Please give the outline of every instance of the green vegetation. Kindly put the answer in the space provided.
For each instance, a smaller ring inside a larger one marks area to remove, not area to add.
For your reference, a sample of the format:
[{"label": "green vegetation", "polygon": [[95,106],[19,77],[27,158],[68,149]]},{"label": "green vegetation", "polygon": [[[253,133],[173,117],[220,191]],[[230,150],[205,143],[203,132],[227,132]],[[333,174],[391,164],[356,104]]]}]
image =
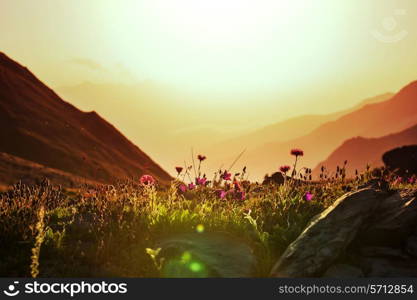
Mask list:
[{"label": "green vegetation", "polygon": [[[85,187],[76,191],[68,191],[47,181],[35,186],[17,184],[10,190],[0,195],[0,276],[81,277],[97,276],[140,277],[180,276],[193,277],[213,276],[207,259],[186,248],[179,254],[168,253],[160,243],[165,239],[181,234],[193,234],[202,238],[220,233],[232,237],[251,249],[255,263],[248,276],[261,277],[268,276],[271,267],[286,248],[302,231],[312,217],[326,208],[345,192],[355,190],[372,176],[370,172],[353,180],[347,180],[342,176],[334,177],[316,182],[288,179],[281,185],[262,185],[235,178],[217,182],[192,185],[192,189],[182,189],[183,181],[175,180],[169,188],[158,188],[154,181],[125,182],[112,186]],[[396,180],[391,184],[401,186],[410,184]],[[219,193],[220,188],[227,193]],[[175,269],[167,273],[167,268]],[[245,194],[237,193],[236,188]]]}]

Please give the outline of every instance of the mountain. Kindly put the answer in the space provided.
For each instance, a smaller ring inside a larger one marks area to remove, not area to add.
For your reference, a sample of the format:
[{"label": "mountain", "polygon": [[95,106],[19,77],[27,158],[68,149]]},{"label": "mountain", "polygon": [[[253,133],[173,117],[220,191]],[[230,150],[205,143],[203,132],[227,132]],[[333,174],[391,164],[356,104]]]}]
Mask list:
[{"label": "mountain", "polygon": [[[366,138],[379,137],[400,131],[410,127],[417,123],[417,80],[406,86],[388,100],[381,102],[368,104],[359,109],[342,116],[335,120],[321,125],[308,134],[298,138],[283,142],[276,142],[268,143],[246,154],[242,159],[254,177],[259,178],[268,172],[276,171],[279,165],[292,163],[293,159],[289,154],[290,149],[295,148],[300,148],[304,150],[305,155],[300,160],[299,166],[313,167],[330,155],[332,151],[343,143],[347,139],[357,136],[361,136]],[[237,169],[244,164],[236,165]]]},{"label": "mountain", "polygon": [[347,171],[347,175],[353,175],[355,170],[363,171],[368,163],[373,167],[383,166],[382,156],[385,152],[394,148],[407,145],[417,144],[417,125],[412,126],[412,127],[397,133],[392,134],[377,138],[368,138],[358,137],[352,138],[346,141],[339,147],[324,161],[317,165],[317,167],[312,171],[319,173],[321,166],[325,166],[330,172],[334,172],[338,165],[342,167],[344,160],[348,160]]},{"label": "mountain", "polygon": [[94,184],[98,184],[99,182],[91,180],[60,170],[52,168],[2,152],[0,152],[0,191],[7,190],[9,186],[14,184],[19,181],[25,184],[33,184],[42,182],[43,178],[47,178],[52,182],[70,188],[77,187],[83,184],[93,185]]},{"label": "mountain", "polygon": [[0,151],[19,158],[50,168],[63,171],[78,177],[109,183],[125,178],[136,177],[145,173],[153,175],[159,180],[163,182],[170,180],[170,176],[147,155],[120,133],[117,129],[102,118],[95,112],[83,112],[72,105],[62,100],[58,95],[39,80],[27,69],[0,52],[0,125],[2,129],[0,133]]},{"label": "mountain", "polygon": [[368,104],[381,102],[387,100],[394,95],[391,93],[386,93],[378,96],[366,99],[353,107],[348,109],[329,114],[319,115],[304,115],[295,117],[263,127],[248,134],[243,135],[217,144],[211,151],[215,154],[215,149],[235,149],[236,151],[244,149],[254,149],[266,143],[291,140],[303,136],[312,131],[324,123],[335,120],[344,115],[357,110]]}]

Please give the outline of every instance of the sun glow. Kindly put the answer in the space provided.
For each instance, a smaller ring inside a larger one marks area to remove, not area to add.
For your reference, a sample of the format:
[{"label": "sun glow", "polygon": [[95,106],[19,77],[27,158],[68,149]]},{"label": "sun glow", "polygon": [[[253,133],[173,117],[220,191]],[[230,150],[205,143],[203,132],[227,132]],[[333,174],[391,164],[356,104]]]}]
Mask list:
[{"label": "sun glow", "polygon": [[307,25],[311,20],[307,13],[312,3],[303,1],[263,0],[182,0],[168,1],[156,0],[154,1],[135,1],[134,8],[127,6],[122,14],[113,13],[115,17],[124,19],[117,23],[125,23],[129,31],[121,35],[120,29],[108,28],[117,36],[118,47],[114,49],[114,56],[128,57],[130,65],[141,71],[144,77],[155,78],[183,87],[206,92],[244,91],[246,86],[252,90],[275,85],[277,81],[284,85],[287,80],[289,72],[298,71],[288,54],[299,60],[304,59],[304,48],[300,48],[298,39],[309,26]]},{"label": "sun glow", "polygon": [[283,24],[287,23],[300,7],[300,2],[292,1],[268,0],[213,0],[209,1],[203,0],[178,0],[176,1],[155,1],[154,8],[156,12],[162,13],[163,18],[172,26],[172,30],[188,35],[194,35],[194,38],[202,42],[232,44],[238,41],[247,40],[265,30],[272,30],[279,23]]}]

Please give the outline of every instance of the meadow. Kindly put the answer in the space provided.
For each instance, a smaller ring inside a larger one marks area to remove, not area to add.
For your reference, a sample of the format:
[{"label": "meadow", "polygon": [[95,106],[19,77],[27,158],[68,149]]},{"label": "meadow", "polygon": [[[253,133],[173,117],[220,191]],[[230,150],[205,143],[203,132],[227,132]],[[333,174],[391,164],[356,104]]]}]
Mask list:
[{"label": "meadow", "polygon": [[[37,277],[207,277],[215,276],[249,277],[267,277],[273,265],[286,248],[303,230],[313,216],[321,212],[346,192],[356,190],[373,178],[384,178],[394,188],[415,186],[415,178],[404,179],[380,169],[374,170],[369,169],[351,179],[345,178],[347,163],[335,170],[328,171],[323,169],[318,180],[311,180],[311,169],[305,168],[297,170],[297,163],[303,153],[292,153],[295,157],[295,165],[279,167],[285,181],[280,184],[264,184],[247,181],[245,169],[233,174],[226,170],[219,170],[210,181],[202,171],[206,157],[199,155],[193,166],[175,167],[178,175],[169,185],[159,184],[150,174],[112,185],[88,185],[70,190],[52,184],[46,179],[41,183],[30,186],[18,183],[0,195],[0,277],[32,276]],[[173,245],[178,245],[172,252]]]}]

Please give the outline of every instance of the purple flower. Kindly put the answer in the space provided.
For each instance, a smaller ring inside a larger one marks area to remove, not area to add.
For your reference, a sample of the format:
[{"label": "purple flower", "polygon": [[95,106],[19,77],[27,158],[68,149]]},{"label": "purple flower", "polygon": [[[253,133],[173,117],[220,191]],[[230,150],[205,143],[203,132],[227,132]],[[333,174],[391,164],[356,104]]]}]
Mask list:
[{"label": "purple flower", "polygon": [[216,190],[216,192],[217,196],[221,199],[224,199],[226,197],[227,193],[226,191],[222,190]]},{"label": "purple flower", "polygon": [[139,180],[139,182],[143,185],[154,185],[155,183],[155,179],[150,175],[149,175],[145,174],[147,175],[142,175]]},{"label": "purple flower", "polygon": [[199,154],[197,157],[200,162],[205,160],[206,158],[206,156]]},{"label": "purple flower", "polygon": [[246,195],[245,192],[246,191],[236,191],[235,194],[235,198],[239,200],[243,200],[241,201],[245,200]]},{"label": "purple flower", "polygon": [[291,168],[291,167],[287,165],[284,165],[279,168],[282,173],[286,174]]},{"label": "purple flower", "polygon": [[188,186],[188,189],[191,190],[192,190],[196,187],[194,183],[190,183]]},{"label": "purple flower", "polygon": [[176,170],[178,174],[178,175],[182,172],[183,168],[179,166],[175,167]]},{"label": "purple flower", "polygon": [[196,184],[198,185],[202,185],[204,186],[206,184],[207,180],[205,177],[199,178],[201,177],[197,178],[196,179]]},{"label": "purple flower", "polygon": [[223,171],[225,172],[221,175],[221,178],[225,180],[226,181],[232,180],[231,179],[231,173],[228,173],[227,171]]},{"label": "purple flower", "polygon": [[296,149],[292,149],[290,153],[292,155],[297,157],[299,156],[303,156],[304,154],[303,150],[295,148]]},{"label": "purple flower", "polygon": [[185,184],[181,184],[179,187],[180,191],[184,193],[187,191],[187,186]]},{"label": "purple flower", "polygon": [[312,193],[308,192],[306,193],[305,193],[304,197],[306,201],[311,201],[313,199],[314,195]]}]

